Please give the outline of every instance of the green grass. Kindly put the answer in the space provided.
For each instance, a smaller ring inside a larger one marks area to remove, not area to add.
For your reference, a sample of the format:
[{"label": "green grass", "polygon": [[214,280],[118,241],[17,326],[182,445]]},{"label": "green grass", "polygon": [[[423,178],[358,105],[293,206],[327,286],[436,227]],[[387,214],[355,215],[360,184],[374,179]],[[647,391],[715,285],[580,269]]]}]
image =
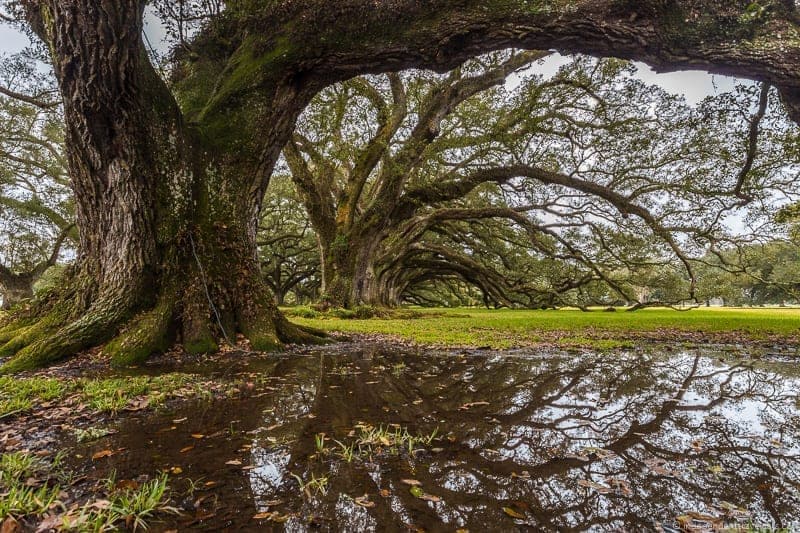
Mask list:
[{"label": "green grass", "polygon": [[[113,477],[105,482],[105,488],[91,495],[93,499],[84,503],[63,502],[58,499],[65,496],[60,487],[71,483],[72,475],[64,469],[59,454],[50,462],[26,452],[0,453],[0,522],[9,517],[18,520],[37,521],[54,508],[67,512],[63,516],[59,531],[106,531],[119,530],[122,524],[135,531],[147,529],[148,522],[161,514],[178,512],[169,502],[168,477],[163,474],[136,487],[118,489]],[[28,479],[40,479],[41,486],[29,487]]]},{"label": "green grass", "polygon": [[786,308],[752,309],[724,308],[700,308],[685,312],[656,308],[630,312],[619,311],[615,312],[567,310],[494,310],[460,309],[419,310],[426,318],[407,319],[400,318],[356,320],[331,317],[293,318],[296,323],[329,331],[348,333],[385,334],[420,343],[443,346],[488,346],[494,348],[504,348],[550,342],[564,346],[588,346],[601,349],[610,349],[632,345],[638,336],[663,336],[663,340],[670,341],[672,332],[694,334],[701,342],[705,334],[709,337],[730,334],[738,335],[744,340],[760,340],[774,335],[791,339],[800,336],[800,309]]},{"label": "green grass", "polygon": [[157,407],[180,392],[202,395],[205,389],[199,376],[180,373],[171,373],[158,376],[143,376],[116,378],[91,378],[67,379],[36,377],[0,376],[0,420],[29,410],[37,404],[64,398],[76,394],[93,409],[100,412],[115,413],[129,406],[134,399],[146,399],[146,406]]}]

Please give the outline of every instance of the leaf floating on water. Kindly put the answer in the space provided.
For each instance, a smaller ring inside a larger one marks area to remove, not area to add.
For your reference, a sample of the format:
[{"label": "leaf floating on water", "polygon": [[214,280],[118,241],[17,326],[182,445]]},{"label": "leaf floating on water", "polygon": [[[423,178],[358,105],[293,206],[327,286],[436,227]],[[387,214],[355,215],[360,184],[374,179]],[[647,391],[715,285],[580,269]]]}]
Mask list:
[{"label": "leaf floating on water", "polygon": [[365,508],[371,508],[376,506],[375,502],[369,501],[369,495],[365,494],[362,496],[354,499],[355,504]]},{"label": "leaf floating on water", "polygon": [[466,403],[459,407],[459,410],[468,410],[474,407],[485,406],[491,405],[489,404],[491,403],[484,401],[477,401],[479,402],[474,402]]},{"label": "leaf floating on water", "polygon": [[572,459],[576,459],[584,462],[588,462],[590,459],[589,457],[585,455],[571,454],[567,454],[566,453],[565,458]]},{"label": "leaf floating on water", "polygon": [[628,482],[626,480],[617,478],[607,478],[606,481],[613,488],[617,494],[623,495],[627,497],[631,496],[633,493]]},{"label": "leaf floating on water", "polygon": [[110,457],[114,455],[114,452],[111,450],[104,450],[97,452],[92,455],[92,460],[98,460],[104,458]]},{"label": "leaf floating on water", "polygon": [[422,484],[421,482],[415,479],[403,479],[402,478],[401,483],[415,487],[417,486],[421,486]]},{"label": "leaf floating on water", "polygon": [[676,520],[684,531],[695,531],[699,532],[704,531],[721,531],[724,525],[724,521],[722,518],[709,515],[692,511],[691,511],[683,515],[678,516]]},{"label": "leaf floating on water", "polygon": [[579,480],[578,483],[579,486],[592,489],[596,491],[601,494],[606,494],[612,492],[612,489],[601,484],[588,480]]},{"label": "leaf floating on water", "polygon": [[503,507],[502,509],[505,514],[511,517],[516,519],[523,520],[525,519],[525,515],[521,513],[510,507]]},{"label": "leaf floating on water", "polygon": [[196,447],[192,445],[191,446],[187,446],[181,449],[180,452],[181,453],[186,453],[194,449]]},{"label": "leaf floating on water", "polygon": [[696,440],[691,441],[691,448],[696,452],[700,452],[704,451],[705,447],[704,446],[704,442],[701,438]]},{"label": "leaf floating on water", "polygon": [[192,434],[191,437],[195,439],[201,439],[205,438],[205,435],[201,434]]}]

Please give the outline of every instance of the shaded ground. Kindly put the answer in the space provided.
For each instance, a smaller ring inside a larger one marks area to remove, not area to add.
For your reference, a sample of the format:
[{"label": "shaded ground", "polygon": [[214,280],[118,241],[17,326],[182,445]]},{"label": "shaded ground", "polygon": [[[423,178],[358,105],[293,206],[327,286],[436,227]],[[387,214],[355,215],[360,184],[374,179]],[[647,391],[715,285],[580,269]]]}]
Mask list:
[{"label": "shaded ground", "polygon": [[[719,352],[707,347],[664,354],[646,350],[572,354],[540,349],[442,351],[381,343],[343,343],[335,346],[256,358],[230,353],[215,363],[161,361],[133,373],[151,375],[171,369],[218,384],[211,396],[164,399],[157,411],[128,400],[135,410],[103,415],[39,404],[27,413],[0,422],[1,451],[66,449],[64,461],[77,476],[64,495],[73,502],[90,503],[102,481],[115,473],[116,482],[139,484],[164,472],[169,476],[171,503],[182,515],[160,514],[151,529],[252,530],[276,529],[477,531],[646,530],[701,527],[730,523],[784,526],[800,519],[800,367],[768,356],[755,362],[744,352]],[[74,428],[101,427],[114,433],[81,443]],[[47,435],[57,440],[43,444],[37,435]],[[53,506],[51,522],[64,511]]]}]

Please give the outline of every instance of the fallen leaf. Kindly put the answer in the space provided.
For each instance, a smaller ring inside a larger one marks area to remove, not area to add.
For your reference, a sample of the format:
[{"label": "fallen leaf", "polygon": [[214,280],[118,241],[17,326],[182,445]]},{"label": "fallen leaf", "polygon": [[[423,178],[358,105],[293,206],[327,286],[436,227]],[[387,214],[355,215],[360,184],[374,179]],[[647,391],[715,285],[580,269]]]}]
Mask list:
[{"label": "fallen leaf", "polygon": [[484,401],[480,401],[476,402],[472,402],[466,403],[459,407],[459,410],[468,410],[474,407],[485,406],[491,405],[489,404],[491,403]]},{"label": "fallen leaf", "polygon": [[16,533],[22,530],[18,522],[12,517],[9,517],[4,520],[0,526],[0,533]]},{"label": "fallen leaf", "polygon": [[503,512],[509,516],[516,519],[520,519],[521,520],[526,518],[524,517],[526,516],[510,507],[503,507]]},{"label": "fallen leaf", "polygon": [[140,486],[140,484],[134,480],[121,480],[116,483],[115,488],[118,490],[137,490]]},{"label": "fallen leaf", "polygon": [[595,482],[587,480],[579,480],[577,485],[595,490],[601,494],[605,494],[613,491],[610,488]]},{"label": "fallen leaf", "polygon": [[202,434],[192,434],[191,437],[195,439],[202,439],[206,436]]},{"label": "fallen leaf", "polygon": [[98,460],[102,458],[110,457],[114,455],[114,452],[111,450],[104,450],[94,453],[92,456],[92,460]]},{"label": "fallen leaf", "polygon": [[367,508],[371,508],[376,506],[375,502],[369,501],[369,495],[365,494],[362,496],[354,499],[355,504]]},{"label": "fallen leaf", "polygon": [[388,498],[391,494],[391,492],[387,489],[381,489],[379,492],[380,496],[386,498]]},{"label": "fallen leaf", "polygon": [[186,453],[194,449],[196,447],[192,445],[191,446],[187,446],[181,449],[180,452],[181,453]]},{"label": "fallen leaf", "polygon": [[415,479],[403,479],[402,478],[401,483],[412,486],[421,486],[422,484],[421,482]]},{"label": "fallen leaf", "polygon": [[175,466],[171,468],[170,471],[173,475],[178,475],[182,473],[183,471],[181,467]]},{"label": "fallen leaf", "polygon": [[243,463],[239,460],[231,460],[224,463],[227,465],[237,466],[241,466],[242,464]]},{"label": "fallen leaf", "polygon": [[421,487],[417,486],[412,486],[410,490],[409,491],[412,495],[418,498],[425,494],[423,489]]},{"label": "fallen leaf", "polygon": [[259,520],[266,519],[270,519],[274,513],[272,512],[264,512],[256,514],[252,518],[252,519]]}]

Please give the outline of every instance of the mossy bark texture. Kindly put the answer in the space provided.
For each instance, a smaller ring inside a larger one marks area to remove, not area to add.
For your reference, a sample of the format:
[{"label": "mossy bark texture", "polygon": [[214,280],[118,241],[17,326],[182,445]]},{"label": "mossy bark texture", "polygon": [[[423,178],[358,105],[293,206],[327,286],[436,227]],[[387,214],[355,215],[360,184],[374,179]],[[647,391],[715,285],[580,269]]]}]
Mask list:
[{"label": "mossy bark texture", "polygon": [[426,1],[318,0],[253,0],[228,2],[226,11],[199,33],[168,86],[150,63],[142,39],[144,0],[27,0],[21,2],[30,24],[50,50],[64,104],[67,148],[80,232],[79,256],[61,291],[0,326],[2,372],[43,365],[104,344],[119,363],[135,363],[177,340],[194,351],[209,351],[242,332],[257,349],[268,349],[289,341],[317,338],[290,325],[278,312],[261,280],[255,258],[255,226],[271,172],[298,116],[311,97],[324,86],[360,74],[413,67],[447,69],[478,53],[509,47],[558,50],[640,59],[663,69],[700,68],[764,80],[777,85],[795,113],[800,92],[800,28],[794,2],[766,2],[757,20],[747,16],[746,2],[579,0]]}]

